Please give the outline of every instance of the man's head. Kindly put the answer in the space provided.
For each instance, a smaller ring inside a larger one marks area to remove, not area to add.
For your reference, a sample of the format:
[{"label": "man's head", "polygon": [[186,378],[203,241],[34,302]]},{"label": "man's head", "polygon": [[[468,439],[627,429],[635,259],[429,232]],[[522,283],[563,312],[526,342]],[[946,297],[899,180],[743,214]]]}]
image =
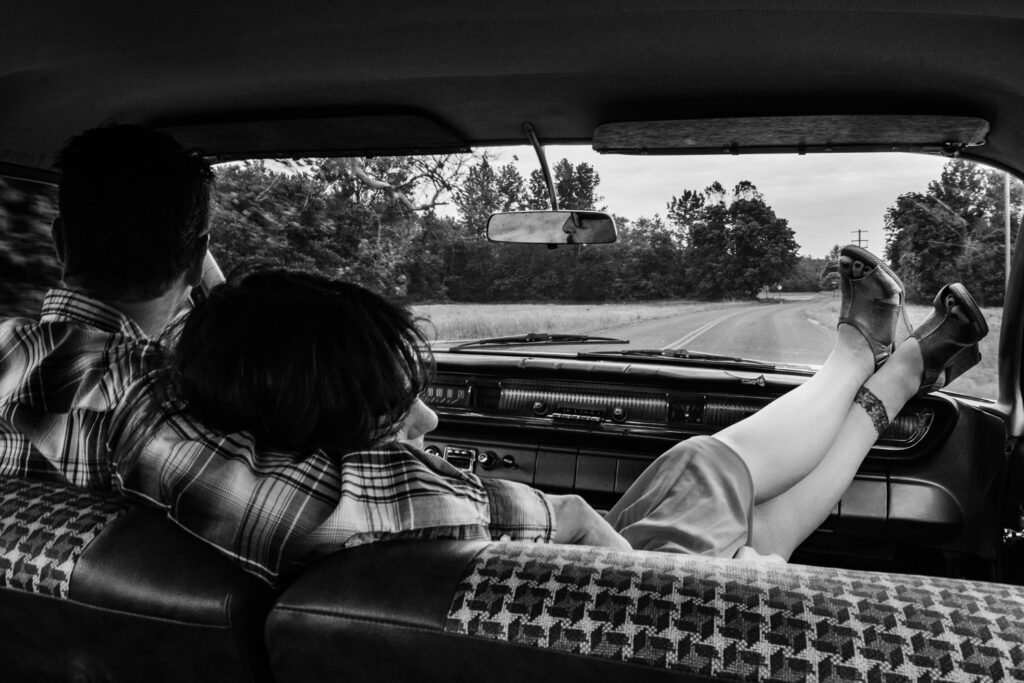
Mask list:
[{"label": "man's head", "polygon": [[208,163],[195,152],[188,151],[168,135],[137,126],[121,125],[90,130],[70,140],[58,156],[55,165],[61,172],[59,187],[59,217],[54,227],[55,242],[64,265],[64,279],[70,286],[101,299],[115,301],[143,301],[159,297],[184,277],[184,285],[197,285],[208,240],[208,216],[214,175]]}]

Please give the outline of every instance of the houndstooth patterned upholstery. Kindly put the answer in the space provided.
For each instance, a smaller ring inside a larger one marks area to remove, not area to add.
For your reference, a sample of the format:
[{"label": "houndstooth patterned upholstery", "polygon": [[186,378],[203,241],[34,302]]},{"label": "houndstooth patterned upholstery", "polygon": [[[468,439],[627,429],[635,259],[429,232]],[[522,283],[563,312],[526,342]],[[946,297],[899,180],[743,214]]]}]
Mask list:
[{"label": "houndstooth patterned upholstery", "polygon": [[787,565],[760,564],[698,557],[518,543],[497,543],[489,545],[470,565],[449,610],[445,631],[712,676],[749,680],[879,681],[883,682],[1024,679],[1024,588],[998,584]]},{"label": "houndstooth patterned upholstery", "polygon": [[125,512],[125,504],[117,497],[50,483],[16,479],[0,479],[0,586],[13,589],[63,598],[67,598],[71,574],[81,552],[105,526]]}]

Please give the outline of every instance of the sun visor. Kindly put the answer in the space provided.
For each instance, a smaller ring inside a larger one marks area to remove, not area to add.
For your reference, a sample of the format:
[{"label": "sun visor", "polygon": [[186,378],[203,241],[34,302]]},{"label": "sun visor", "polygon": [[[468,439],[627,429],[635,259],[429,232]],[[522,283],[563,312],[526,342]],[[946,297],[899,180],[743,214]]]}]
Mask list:
[{"label": "sun visor", "polygon": [[217,161],[224,161],[251,158],[283,158],[465,153],[470,151],[469,145],[454,133],[438,123],[419,115],[389,114],[333,117],[237,121],[158,127],[189,147],[196,148]]},{"label": "sun visor", "polygon": [[924,115],[814,115],[808,116],[756,117],[620,122],[600,124],[594,131],[593,149],[600,153],[625,154],[704,154],[795,153],[892,151],[952,154],[966,147],[984,145],[989,129],[988,121],[976,117]]}]

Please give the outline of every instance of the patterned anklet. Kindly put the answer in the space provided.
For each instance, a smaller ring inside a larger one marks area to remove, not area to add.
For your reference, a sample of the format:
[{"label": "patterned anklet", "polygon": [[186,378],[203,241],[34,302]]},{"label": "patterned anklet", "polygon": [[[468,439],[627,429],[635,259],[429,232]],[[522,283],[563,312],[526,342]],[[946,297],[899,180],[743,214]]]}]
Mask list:
[{"label": "patterned anklet", "polygon": [[871,420],[876,432],[879,436],[883,433],[890,423],[885,407],[879,398],[863,385],[858,391],[854,399],[854,403],[862,407]]}]

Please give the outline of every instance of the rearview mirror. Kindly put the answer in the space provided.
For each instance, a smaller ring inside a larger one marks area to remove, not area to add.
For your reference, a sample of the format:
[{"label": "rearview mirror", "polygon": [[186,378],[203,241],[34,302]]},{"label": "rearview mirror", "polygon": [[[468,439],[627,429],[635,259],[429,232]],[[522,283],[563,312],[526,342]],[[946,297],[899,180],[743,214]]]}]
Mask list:
[{"label": "rearview mirror", "polygon": [[615,223],[611,216],[601,211],[528,211],[491,214],[487,224],[487,236],[490,241],[541,244],[594,244],[615,242],[617,238]]}]

